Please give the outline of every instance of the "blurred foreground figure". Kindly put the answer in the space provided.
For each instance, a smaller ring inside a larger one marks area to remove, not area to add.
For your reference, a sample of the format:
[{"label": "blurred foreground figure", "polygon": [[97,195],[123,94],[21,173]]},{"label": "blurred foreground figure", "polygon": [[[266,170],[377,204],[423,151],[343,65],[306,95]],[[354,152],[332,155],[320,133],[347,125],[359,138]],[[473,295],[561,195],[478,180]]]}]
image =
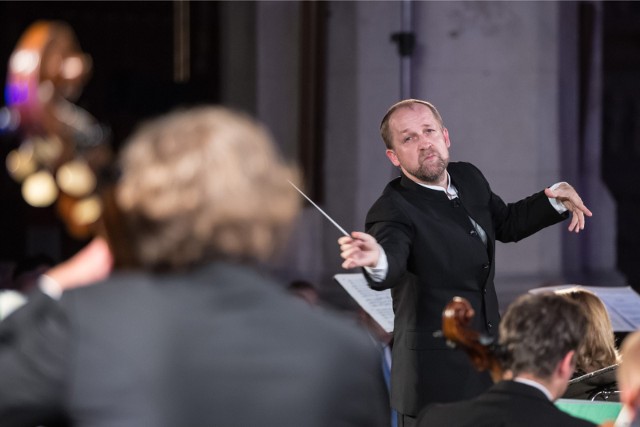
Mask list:
[{"label": "blurred foreground figure", "polygon": [[[281,162],[266,131],[251,119],[223,108],[203,107],[165,116],[147,124],[134,134],[120,155],[120,175],[112,199],[117,216],[105,219],[108,241],[98,238],[69,261],[53,268],[40,280],[40,289],[27,304],[0,323],[0,425],[5,426],[226,426],[375,426],[388,424],[388,401],[377,358],[366,336],[352,324],[319,311],[309,310],[250,265],[266,261],[282,243],[298,210],[299,197],[286,180],[296,180],[295,173]],[[56,302],[56,287],[64,291]],[[83,286],[109,276],[99,284]],[[112,254],[116,268],[111,273]]]},{"label": "blurred foreground figure", "polygon": [[640,410],[640,331],[636,331],[625,338],[621,348],[622,362],[617,372],[617,379],[620,392],[620,400],[623,405],[623,409],[615,426],[634,426],[632,427],[640,426],[640,415],[638,414]]}]

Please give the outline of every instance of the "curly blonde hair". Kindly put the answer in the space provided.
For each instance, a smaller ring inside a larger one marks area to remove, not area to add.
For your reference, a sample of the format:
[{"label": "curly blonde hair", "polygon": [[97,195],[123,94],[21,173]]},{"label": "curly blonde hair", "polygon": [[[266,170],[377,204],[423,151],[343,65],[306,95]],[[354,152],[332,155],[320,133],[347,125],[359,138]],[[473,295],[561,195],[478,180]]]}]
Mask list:
[{"label": "curly blonde hair", "polygon": [[298,170],[285,164],[279,156],[266,129],[248,116],[222,107],[205,106],[174,112],[144,124],[130,139],[119,155],[121,176],[115,190],[115,200],[122,216],[127,237],[137,264],[149,268],[178,268],[215,259],[254,260],[264,261],[282,244],[292,222],[299,210],[299,198],[287,181],[298,181]]}]

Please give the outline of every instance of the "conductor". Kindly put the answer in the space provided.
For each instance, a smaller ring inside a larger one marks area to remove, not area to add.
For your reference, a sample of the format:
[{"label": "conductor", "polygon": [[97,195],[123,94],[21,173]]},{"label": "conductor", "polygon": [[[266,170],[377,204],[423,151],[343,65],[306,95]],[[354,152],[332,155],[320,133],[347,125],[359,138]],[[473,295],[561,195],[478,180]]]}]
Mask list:
[{"label": "conductor", "polygon": [[494,336],[499,320],[498,302],[494,284],[495,264],[495,241],[516,242],[572,215],[568,230],[577,233],[585,227],[585,216],[593,215],[570,184],[561,182],[514,203],[506,203],[494,193],[480,170],[468,162],[449,162],[450,136],[435,105],[422,100],[408,99],[392,105],[381,122],[380,130],[388,158],[402,173],[389,183],[366,215],[365,233],[355,232],[338,240],[345,269],[363,267],[369,286],[379,290],[391,288],[395,315],[393,359],[391,382],[391,404],[398,412],[398,426],[414,425],[417,412],[428,403],[462,400],[478,395],[492,384],[489,374],[475,372],[466,354],[449,349],[442,338],[433,337],[433,332],[440,329],[442,308],[455,295],[468,299],[477,313],[472,328]]}]

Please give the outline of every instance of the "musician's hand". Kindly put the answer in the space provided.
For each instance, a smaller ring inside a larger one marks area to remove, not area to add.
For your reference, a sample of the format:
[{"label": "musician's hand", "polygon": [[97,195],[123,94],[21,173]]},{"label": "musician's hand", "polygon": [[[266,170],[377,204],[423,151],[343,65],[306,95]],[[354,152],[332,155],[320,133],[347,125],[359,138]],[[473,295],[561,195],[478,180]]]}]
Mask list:
[{"label": "musician's hand", "polygon": [[342,268],[349,269],[359,267],[377,267],[380,254],[379,247],[375,238],[367,233],[359,232],[352,232],[350,236],[344,236],[338,239],[338,244],[340,245],[341,257],[345,260],[342,264]]},{"label": "musician's hand", "polygon": [[568,210],[572,212],[572,218],[568,228],[569,231],[578,232],[584,229],[585,223],[585,215],[591,217],[592,213],[584,204],[581,198],[572,186],[567,183],[563,182],[554,190],[547,188],[544,190],[547,197],[556,199],[564,205]]},{"label": "musician's hand", "polygon": [[91,284],[106,278],[111,271],[113,264],[113,259],[107,243],[102,237],[96,237],[90,243],[69,259],[48,270],[45,274],[57,282],[63,290],[84,286]]}]

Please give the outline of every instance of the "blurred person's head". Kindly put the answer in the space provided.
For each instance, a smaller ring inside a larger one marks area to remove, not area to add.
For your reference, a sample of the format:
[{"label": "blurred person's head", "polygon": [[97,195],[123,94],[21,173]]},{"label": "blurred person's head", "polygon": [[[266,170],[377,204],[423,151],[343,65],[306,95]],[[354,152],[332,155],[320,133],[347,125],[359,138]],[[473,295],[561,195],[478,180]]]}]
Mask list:
[{"label": "blurred person's head", "polygon": [[587,329],[583,343],[576,356],[576,370],[581,373],[587,373],[610,366],[619,362],[619,355],[616,347],[614,331],[606,308],[604,304],[600,298],[592,292],[586,289],[574,287],[557,291],[557,293],[577,303],[582,309],[587,319]]},{"label": "blurred person's head", "polygon": [[630,413],[631,420],[635,418],[640,407],[640,330],[628,335],[621,344],[621,363],[616,372],[618,388],[620,392],[620,401]]},{"label": "blurred person's head", "polygon": [[283,243],[299,207],[299,198],[287,181],[297,181],[297,172],[282,161],[267,130],[248,116],[222,107],[199,107],[172,113],[146,123],[131,136],[119,156],[120,176],[114,192],[114,199],[135,264],[152,269],[180,268],[216,259],[249,260],[265,261]]},{"label": "blurred person's head", "polygon": [[575,368],[575,356],[586,332],[586,318],[578,304],[554,293],[525,294],[514,301],[508,308],[499,325],[499,348],[501,349],[502,367],[514,377],[528,378],[539,382],[546,386],[555,398],[563,394]]}]

